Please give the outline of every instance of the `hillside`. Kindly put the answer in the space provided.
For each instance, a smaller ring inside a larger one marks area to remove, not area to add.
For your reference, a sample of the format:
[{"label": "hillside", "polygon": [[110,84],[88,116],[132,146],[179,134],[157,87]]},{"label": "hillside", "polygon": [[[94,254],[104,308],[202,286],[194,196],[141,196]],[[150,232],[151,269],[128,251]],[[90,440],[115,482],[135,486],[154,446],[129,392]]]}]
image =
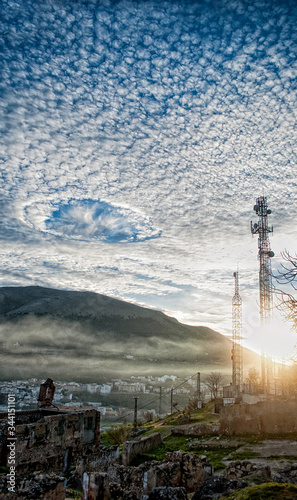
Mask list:
[{"label": "hillside", "polygon": [[[0,341],[2,356],[0,374],[1,379],[51,376],[56,379],[97,380],[143,374],[162,374],[167,373],[181,375],[212,370],[230,372],[231,366],[230,355],[231,341],[214,330],[204,327],[194,327],[182,324],[160,312],[138,306],[95,293],[58,290],[39,287],[1,287],[0,292]],[[257,356],[246,349],[245,357],[249,365],[253,364]]]}]

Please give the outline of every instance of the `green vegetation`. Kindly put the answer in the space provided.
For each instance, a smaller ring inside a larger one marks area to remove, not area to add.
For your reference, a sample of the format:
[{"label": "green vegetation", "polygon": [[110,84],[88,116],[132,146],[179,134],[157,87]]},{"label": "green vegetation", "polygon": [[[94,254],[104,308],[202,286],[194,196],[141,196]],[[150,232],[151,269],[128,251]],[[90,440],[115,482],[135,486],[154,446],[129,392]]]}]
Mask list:
[{"label": "green vegetation", "polygon": [[226,466],[222,461],[225,457],[236,450],[236,447],[227,447],[223,448],[209,449],[203,453],[199,453],[199,455],[204,454],[212,465],[214,469],[214,471],[217,471],[225,468]]},{"label": "green vegetation", "polygon": [[185,413],[185,414],[178,413],[168,417],[166,423],[166,424],[176,426],[191,423],[215,423],[219,421],[219,415],[213,413],[213,406],[214,406],[213,402],[209,402],[201,409],[196,409],[190,412],[190,415]]},{"label": "green vegetation", "polygon": [[297,456],[295,455],[272,455],[268,457],[271,460],[285,460],[293,463],[296,462],[297,462]]},{"label": "green vegetation", "polygon": [[264,484],[243,489],[231,494],[231,495],[224,497],[220,500],[293,500],[297,499],[297,486],[290,484],[286,483],[282,484],[274,483],[262,483]]},{"label": "green vegetation", "polygon": [[232,453],[231,459],[234,460],[249,460],[261,456],[258,452],[254,452],[254,451],[248,448],[243,449],[245,450],[234,451],[236,452]]},{"label": "green vegetation", "polygon": [[152,459],[159,460],[164,460],[166,453],[175,451],[179,450],[188,451],[189,449],[188,439],[184,436],[170,436],[164,440],[159,446],[151,450],[148,456]]},{"label": "green vegetation", "polygon": [[225,464],[221,461],[228,455],[236,450],[238,446],[220,447],[216,444],[212,447],[208,444],[207,449],[200,447],[198,442],[196,447],[190,446],[192,439],[186,436],[182,436],[170,435],[157,447],[153,449],[148,453],[137,457],[133,462],[133,465],[138,465],[146,461],[157,460],[164,460],[166,453],[179,450],[193,453],[199,456],[201,455],[205,455],[214,468],[215,471],[225,468]]},{"label": "green vegetation", "polygon": [[112,445],[120,445],[122,444],[129,439],[130,434],[132,427],[125,424],[121,424],[121,425],[113,427],[112,427],[103,434],[102,435],[102,443],[107,446]]},{"label": "green vegetation", "polygon": [[75,489],[67,488],[66,491],[67,498],[73,498],[75,500],[80,500],[82,497],[82,491],[77,490]]}]

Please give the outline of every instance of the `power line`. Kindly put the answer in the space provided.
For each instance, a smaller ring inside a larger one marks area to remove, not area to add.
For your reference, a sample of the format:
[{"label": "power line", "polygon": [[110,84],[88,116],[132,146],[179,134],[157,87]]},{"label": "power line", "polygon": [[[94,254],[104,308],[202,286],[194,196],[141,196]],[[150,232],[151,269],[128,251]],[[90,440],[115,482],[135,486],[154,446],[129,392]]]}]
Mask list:
[{"label": "power line", "polygon": [[[146,408],[155,402],[158,401],[160,402],[160,395],[157,396],[159,397],[157,397],[143,405],[138,407],[138,411]],[[173,391],[177,389],[188,382],[190,380],[197,376],[197,371],[196,373],[192,375],[176,386],[171,389]],[[132,414],[134,414],[134,410],[129,410],[128,412],[113,420],[110,422],[116,422],[124,419],[128,416]],[[162,396],[164,399],[164,396],[169,398],[169,394],[167,393],[163,394],[162,392]]]}]

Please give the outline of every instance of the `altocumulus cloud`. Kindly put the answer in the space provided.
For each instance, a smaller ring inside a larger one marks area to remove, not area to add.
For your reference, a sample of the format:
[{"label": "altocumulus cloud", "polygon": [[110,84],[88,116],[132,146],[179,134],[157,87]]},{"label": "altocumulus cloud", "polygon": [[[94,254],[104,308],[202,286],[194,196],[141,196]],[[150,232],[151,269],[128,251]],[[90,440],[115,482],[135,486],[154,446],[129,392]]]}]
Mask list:
[{"label": "altocumulus cloud", "polygon": [[276,232],[274,247],[277,251],[289,246],[287,227],[296,241],[296,185],[294,168],[296,160],[297,7],[294,0],[181,1],[71,1],[3,0],[0,23],[1,65],[1,194],[5,209],[1,222],[3,284],[31,283],[94,290],[141,303],[166,308],[183,319],[228,329],[230,325],[230,297],[233,292],[232,273],[235,261],[240,263],[242,285],[256,301],[257,279],[256,243],[251,241],[248,227],[255,198],[265,189],[273,214]]}]

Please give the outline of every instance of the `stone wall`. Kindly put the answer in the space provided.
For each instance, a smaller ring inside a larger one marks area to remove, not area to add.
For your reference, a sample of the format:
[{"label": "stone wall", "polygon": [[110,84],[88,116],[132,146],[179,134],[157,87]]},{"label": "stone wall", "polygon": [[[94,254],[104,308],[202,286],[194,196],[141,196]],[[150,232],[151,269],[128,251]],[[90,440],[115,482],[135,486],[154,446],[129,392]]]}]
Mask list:
[{"label": "stone wall", "polygon": [[269,466],[245,460],[243,461],[238,460],[230,462],[224,471],[223,475],[228,479],[233,479],[237,480],[249,477],[249,480],[253,479],[253,481],[258,483],[263,482],[268,482],[271,478],[271,471]]},{"label": "stone wall", "polygon": [[53,473],[47,474],[34,473],[27,476],[21,483],[17,489],[17,493],[9,493],[6,484],[5,476],[0,475],[0,500],[23,500],[33,499],[54,500],[64,500],[66,496],[64,481],[64,477],[60,477]]},{"label": "stone wall", "polygon": [[196,423],[196,424],[180,426],[173,428],[172,427],[171,433],[174,435],[182,435],[195,436],[199,436],[218,435],[219,431],[219,424],[210,424]]},{"label": "stone wall", "polygon": [[151,435],[134,441],[128,441],[123,444],[122,463],[124,465],[128,465],[132,462],[133,458],[137,456],[147,452],[161,444],[162,440],[160,433],[155,433]]},{"label": "stone wall", "polygon": [[[77,411],[55,411],[43,410],[28,412],[16,412],[16,462],[18,473],[24,473],[31,470],[44,470],[53,467],[58,467],[61,469],[67,469],[72,461],[76,460],[78,456],[88,449],[94,450],[100,445],[100,413],[95,409]],[[2,445],[1,462],[1,466],[8,467],[7,460],[9,453],[7,446],[7,414],[2,415],[3,418],[1,428],[2,433],[1,440]]]},{"label": "stone wall", "polygon": [[244,404],[227,406],[222,408],[220,414],[220,427],[219,432],[223,435],[276,435],[293,433],[297,433],[297,401],[272,401],[259,402],[252,405]]},{"label": "stone wall", "polygon": [[119,446],[112,446],[105,449],[101,448],[99,453],[95,455],[88,457],[80,457],[77,463],[76,469],[78,474],[82,477],[83,472],[95,472],[99,470],[106,469],[110,465],[114,464],[119,463],[120,455],[120,451]]},{"label": "stone wall", "polygon": [[188,492],[194,492],[197,488],[212,473],[212,469],[210,465],[194,454],[179,451],[166,454],[166,460],[162,462],[155,461],[150,463],[148,462],[137,467],[118,465],[109,466],[105,471],[97,472],[85,472],[83,475],[83,496],[84,500],[92,500],[98,498],[105,500],[118,497],[113,496],[115,491],[120,492],[122,496],[130,495],[129,498],[140,499],[148,495],[157,487],[183,488]]}]

